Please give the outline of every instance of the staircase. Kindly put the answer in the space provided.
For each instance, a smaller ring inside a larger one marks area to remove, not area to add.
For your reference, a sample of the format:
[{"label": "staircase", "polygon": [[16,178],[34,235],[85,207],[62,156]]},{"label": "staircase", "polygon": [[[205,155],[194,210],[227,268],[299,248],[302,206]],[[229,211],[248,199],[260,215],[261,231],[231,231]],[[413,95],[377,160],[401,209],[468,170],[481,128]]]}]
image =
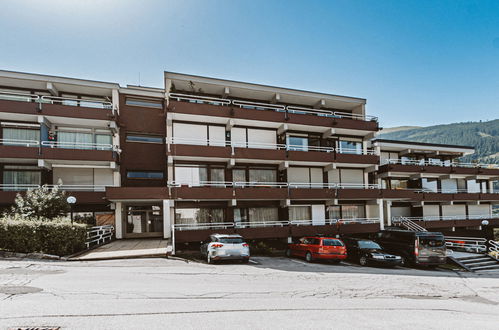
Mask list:
[{"label": "staircase", "polygon": [[485,255],[479,255],[464,257],[460,257],[454,258],[457,263],[464,268],[469,271],[499,271],[499,261],[492,257],[484,254]]},{"label": "staircase", "polygon": [[399,217],[401,218],[396,219],[393,220],[393,224],[406,229],[413,231],[422,232],[420,231],[426,232],[427,230],[423,227],[412,221],[404,217]]}]

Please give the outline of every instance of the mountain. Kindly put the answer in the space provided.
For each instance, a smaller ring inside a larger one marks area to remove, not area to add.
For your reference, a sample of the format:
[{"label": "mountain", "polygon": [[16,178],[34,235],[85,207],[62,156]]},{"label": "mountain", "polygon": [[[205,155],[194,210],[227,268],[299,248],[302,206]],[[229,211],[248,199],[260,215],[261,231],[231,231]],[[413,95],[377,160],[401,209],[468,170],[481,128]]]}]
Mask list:
[{"label": "mountain", "polygon": [[476,149],[474,154],[462,158],[461,160],[467,162],[474,162],[499,164],[499,119],[494,120],[475,122],[466,122],[405,129],[399,129],[404,126],[389,129],[383,129],[378,136],[378,138],[396,140],[403,140],[432,143],[451,144],[466,146],[471,146]]},{"label": "mountain", "polygon": [[382,134],[396,132],[405,130],[416,129],[423,128],[420,126],[399,126],[395,127],[389,128],[384,128],[382,132],[384,133]]}]

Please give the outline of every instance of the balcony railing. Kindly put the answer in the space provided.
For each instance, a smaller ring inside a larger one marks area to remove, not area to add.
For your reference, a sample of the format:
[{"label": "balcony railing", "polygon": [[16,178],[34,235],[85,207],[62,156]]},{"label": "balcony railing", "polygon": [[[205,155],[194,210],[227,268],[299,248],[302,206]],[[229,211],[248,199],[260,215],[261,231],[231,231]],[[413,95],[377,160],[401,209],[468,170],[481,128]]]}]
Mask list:
[{"label": "balcony railing", "polygon": [[200,223],[178,224],[174,224],[173,227],[176,231],[201,230],[210,230],[229,229],[234,228],[236,229],[253,228],[286,227],[291,226],[302,226],[333,225],[338,226],[352,224],[373,224],[380,223],[379,218],[347,218],[345,219],[333,219],[311,220],[307,220],[261,221],[230,222],[210,223]]},{"label": "balcony railing", "polygon": [[439,216],[430,216],[410,217],[400,216],[392,217],[392,221],[397,222],[401,220],[405,220],[406,219],[412,221],[435,221],[458,220],[477,220],[498,219],[499,215],[484,214],[482,215],[461,215]]},{"label": "balcony railing", "polygon": [[41,96],[34,94],[23,93],[9,92],[0,92],[0,100],[18,101],[25,102],[33,102],[37,103],[41,106],[44,104],[58,104],[67,106],[80,107],[94,108],[99,109],[103,109],[114,110],[112,102],[92,99],[78,98],[59,97],[51,96]]},{"label": "balcony railing", "polygon": [[174,100],[193,103],[204,104],[208,104],[220,106],[229,106],[230,104],[245,109],[266,110],[289,113],[310,115],[334,118],[343,118],[366,121],[373,121],[377,122],[378,118],[374,116],[364,115],[359,115],[347,112],[326,110],[295,106],[288,106],[277,104],[273,104],[240,100],[233,100],[210,97],[199,96],[195,95],[176,93],[169,93],[169,98]]},{"label": "balcony railing", "polygon": [[309,146],[286,144],[256,143],[258,142],[246,142],[230,141],[210,139],[197,139],[173,137],[171,138],[167,138],[167,143],[172,144],[203,145],[201,146],[218,146],[236,148],[247,148],[266,149],[277,150],[300,151],[311,151],[331,153],[334,152],[345,154],[370,155],[376,155],[375,149],[367,148],[362,150],[350,148],[314,146]]},{"label": "balcony railing", "polygon": [[248,182],[236,181],[232,182],[226,181],[210,181],[188,182],[183,182],[172,181],[168,182],[168,187],[179,187],[183,186],[192,187],[201,187],[240,188],[271,188],[312,189],[379,189],[381,185],[375,184],[345,183],[319,183],[279,182]]},{"label": "balcony railing", "polygon": [[454,167],[471,168],[499,169],[499,164],[490,164],[472,163],[452,162],[444,161],[440,162],[420,160],[413,160],[391,159],[385,159],[381,161],[381,165],[392,164],[405,165],[428,166]]},{"label": "balcony railing", "polygon": [[464,194],[462,193],[469,194],[487,194],[491,193],[494,194],[499,193],[499,191],[493,190],[495,191],[479,191],[464,189],[429,189],[425,188],[421,189],[417,188],[418,189],[403,189],[406,190],[412,190],[418,193],[440,194]]},{"label": "balcony railing", "polygon": [[[115,185],[66,185],[45,185],[51,189],[57,187],[61,190],[68,191],[78,191],[99,192],[104,192],[107,187],[115,187]],[[0,184],[0,190],[5,191],[25,191],[35,189],[42,187],[42,185],[38,184]]]},{"label": "balcony railing", "polygon": [[34,147],[38,147],[40,144],[40,142],[36,140],[32,140],[14,139],[0,139],[0,145],[11,146],[17,146]]},{"label": "balcony railing", "polygon": [[113,145],[109,144],[92,143],[76,142],[51,141],[43,141],[42,140],[41,145],[45,147],[55,148],[70,149],[74,149],[95,150],[113,150]]}]

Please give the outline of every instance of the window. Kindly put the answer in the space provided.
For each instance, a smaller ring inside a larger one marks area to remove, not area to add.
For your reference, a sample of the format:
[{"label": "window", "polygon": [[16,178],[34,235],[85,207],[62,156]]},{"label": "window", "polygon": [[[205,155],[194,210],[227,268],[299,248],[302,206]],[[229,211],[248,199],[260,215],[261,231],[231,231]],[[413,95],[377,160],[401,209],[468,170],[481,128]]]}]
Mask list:
[{"label": "window", "polygon": [[350,141],[340,140],[339,143],[339,153],[358,154],[362,154],[362,142],[354,141]]},{"label": "window", "polygon": [[151,143],[162,144],[164,139],[160,136],[146,135],[128,135],[127,133],[126,140],[128,142],[136,142]]},{"label": "window", "polygon": [[422,189],[426,191],[433,192],[437,192],[438,188],[438,186],[437,179],[432,179],[424,178],[421,180],[422,184]]},{"label": "window", "polygon": [[322,242],[323,242],[323,246],[340,246],[338,247],[344,246],[342,242],[340,240],[332,239],[323,239]]},{"label": "window", "polygon": [[208,223],[221,223],[225,221],[225,214],[224,209],[218,208],[184,208],[180,209],[175,209],[175,224],[185,224]]},{"label": "window", "polygon": [[277,135],[275,130],[257,129],[244,128],[238,127],[234,127],[231,131],[231,144],[236,147],[249,148],[272,149],[276,149]]},{"label": "window", "polygon": [[15,187],[21,185],[39,185],[41,182],[41,171],[18,171],[4,170],[3,175],[3,184],[12,185],[11,187],[5,187],[4,190],[17,190],[20,189]]},{"label": "window", "polygon": [[365,210],[364,205],[336,205],[332,206],[327,207],[329,219],[348,219],[365,218]]},{"label": "window", "polygon": [[392,179],[391,182],[391,189],[407,189],[408,187],[408,180],[404,180]]},{"label": "window", "polygon": [[127,174],[127,178],[130,179],[163,179],[163,172],[155,171],[128,171]]},{"label": "window", "polygon": [[358,241],[358,244],[359,248],[364,249],[381,249],[381,248],[376,242],[372,241],[371,241],[365,240],[367,241]]},{"label": "window", "polygon": [[126,105],[132,106],[147,107],[152,108],[161,109],[164,107],[163,106],[162,102],[158,101],[130,98],[126,98]]},{"label": "window", "polygon": [[288,150],[303,151],[308,151],[308,139],[307,137],[289,136],[288,139]]},{"label": "window", "polygon": [[224,168],[199,165],[175,165],[175,182],[181,184],[195,185],[199,185],[203,184],[207,182],[225,182],[225,173]]},{"label": "window", "polygon": [[92,133],[80,132],[69,132],[59,131],[57,134],[57,142],[59,143],[59,147],[65,148],[80,149],[92,149],[93,139]]},{"label": "window", "polygon": [[174,143],[179,144],[202,145],[225,146],[225,126],[212,125],[194,124],[174,122],[173,125],[173,139]]},{"label": "window", "polygon": [[250,208],[248,209],[249,219],[250,222],[261,222],[274,221],[278,221],[279,218],[278,213],[278,208],[276,207],[259,207],[255,208]]},{"label": "window", "polygon": [[255,182],[259,183],[261,182],[265,183],[276,182],[277,180],[277,171],[273,169],[251,169],[250,167],[249,172],[249,181],[251,182]]},{"label": "window", "polygon": [[2,139],[5,140],[1,143],[4,145],[26,145],[30,141],[40,141],[40,132],[38,128],[28,128],[6,127],[2,127]]},{"label": "window", "polygon": [[310,206],[290,206],[289,209],[289,220],[310,220],[312,219],[311,208]]},{"label": "window", "polygon": [[95,140],[96,144],[103,145],[112,145],[112,135],[104,134],[96,134],[95,136]]},{"label": "window", "polygon": [[233,181],[236,182],[247,182],[246,174],[246,170],[244,169],[233,169]]}]

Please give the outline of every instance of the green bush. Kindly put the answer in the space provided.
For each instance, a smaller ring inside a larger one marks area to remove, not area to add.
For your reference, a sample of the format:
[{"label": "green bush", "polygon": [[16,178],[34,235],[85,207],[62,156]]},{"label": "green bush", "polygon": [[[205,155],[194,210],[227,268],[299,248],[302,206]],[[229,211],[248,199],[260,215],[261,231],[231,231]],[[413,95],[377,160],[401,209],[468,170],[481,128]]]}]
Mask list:
[{"label": "green bush", "polygon": [[72,224],[66,219],[43,219],[37,220],[27,219],[23,219],[19,217],[0,218],[0,250],[4,250],[23,253],[31,253],[36,252],[56,255],[61,256],[69,255],[85,249],[86,233],[86,226],[82,224]]}]

